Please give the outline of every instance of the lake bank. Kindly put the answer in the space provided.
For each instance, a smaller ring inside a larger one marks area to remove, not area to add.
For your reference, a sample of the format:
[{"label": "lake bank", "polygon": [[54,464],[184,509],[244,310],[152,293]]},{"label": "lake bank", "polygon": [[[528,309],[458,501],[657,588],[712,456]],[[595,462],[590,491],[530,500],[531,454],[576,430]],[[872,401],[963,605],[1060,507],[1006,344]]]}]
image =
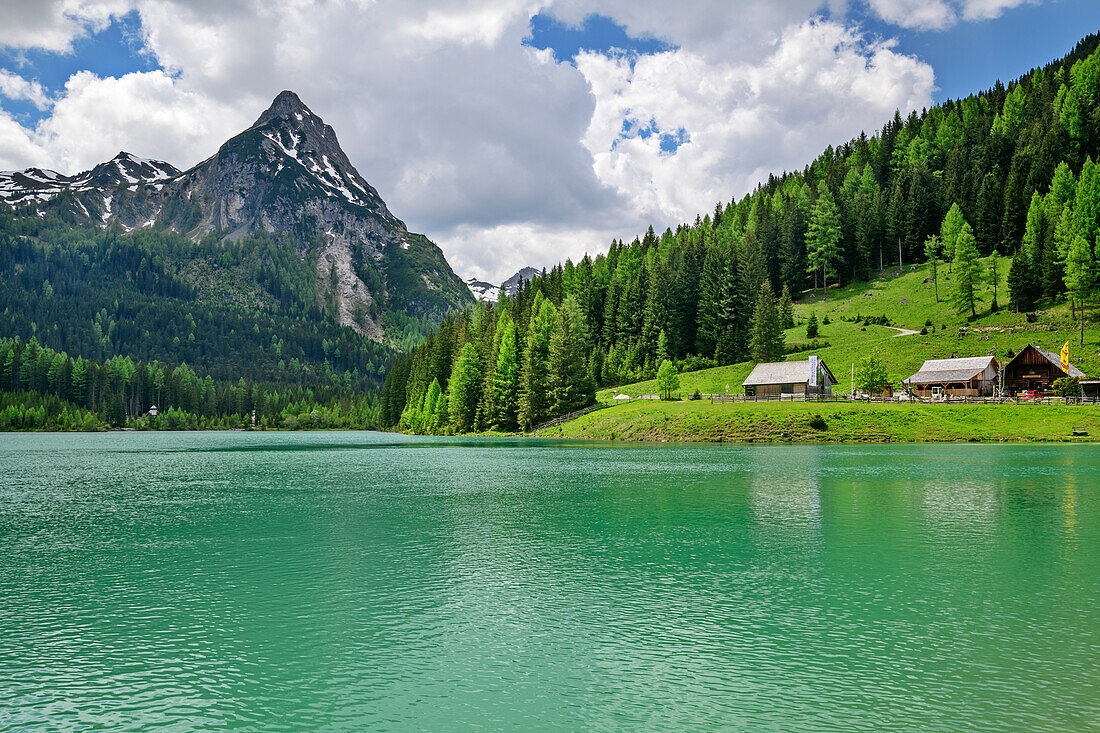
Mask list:
[{"label": "lake bank", "polygon": [[[707,401],[667,402],[644,400],[608,407],[538,433],[539,437],[669,442],[844,443],[1035,442],[1093,442],[1100,434],[1100,408],[1091,405],[1079,406],[1028,404],[956,405],[945,404],[817,403],[809,402],[712,404]],[[1073,430],[1082,426],[1089,435],[1075,438]]]}]

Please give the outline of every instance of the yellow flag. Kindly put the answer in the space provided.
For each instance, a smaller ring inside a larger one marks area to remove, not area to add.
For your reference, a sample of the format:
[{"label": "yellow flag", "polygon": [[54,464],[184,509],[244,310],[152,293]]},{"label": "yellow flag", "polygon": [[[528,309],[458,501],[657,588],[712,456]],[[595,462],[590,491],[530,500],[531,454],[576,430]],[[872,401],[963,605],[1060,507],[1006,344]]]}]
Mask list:
[{"label": "yellow flag", "polygon": [[1062,348],[1061,353],[1061,368],[1068,376],[1069,364],[1069,342],[1066,342]]}]

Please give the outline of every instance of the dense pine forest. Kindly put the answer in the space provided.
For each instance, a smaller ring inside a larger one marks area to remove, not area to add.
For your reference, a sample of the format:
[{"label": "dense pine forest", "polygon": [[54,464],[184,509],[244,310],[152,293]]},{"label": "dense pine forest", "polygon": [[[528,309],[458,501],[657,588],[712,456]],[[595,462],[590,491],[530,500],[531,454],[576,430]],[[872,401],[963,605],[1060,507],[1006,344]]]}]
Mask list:
[{"label": "dense pine forest", "polygon": [[[1008,306],[1026,312],[1046,302],[1070,300],[1083,328],[1097,284],[1096,237],[1100,224],[1100,177],[1095,166],[1100,152],[1100,37],[1091,34],[1068,56],[1012,83],[903,117],[897,113],[875,136],[863,136],[826,151],[803,170],[773,177],[741,200],[717,205],[713,213],[659,235],[652,229],[629,244],[613,241],[607,254],[557,266],[509,298],[453,314],[417,348],[395,360],[382,389],[381,416],[385,424],[424,433],[523,429],[593,403],[595,389],[713,365],[780,358],[790,351],[781,331],[791,325],[791,298],[829,298],[829,288],[928,261],[934,279],[941,267],[953,272],[950,288],[941,292],[964,318]],[[1008,293],[987,292],[979,258],[994,253],[1013,256]]]}]

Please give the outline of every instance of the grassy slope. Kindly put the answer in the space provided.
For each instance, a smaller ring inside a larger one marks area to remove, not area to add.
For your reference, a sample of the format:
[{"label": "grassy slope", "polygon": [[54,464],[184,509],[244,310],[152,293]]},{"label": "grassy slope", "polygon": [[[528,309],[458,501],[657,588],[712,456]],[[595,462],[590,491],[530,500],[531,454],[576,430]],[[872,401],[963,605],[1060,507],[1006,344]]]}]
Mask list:
[{"label": "grassy slope", "polygon": [[[663,402],[646,400],[619,405],[588,414],[540,433],[540,437],[665,441],[856,442],[1047,441],[1090,441],[1100,434],[1100,407],[1026,404],[979,405],[806,403],[736,404],[711,404],[707,401]],[[809,425],[813,416],[819,414],[825,419],[826,429],[818,430]],[[1071,438],[1071,430],[1084,425],[1092,437]]]},{"label": "grassy slope", "polygon": [[[827,299],[808,297],[795,304],[796,327],[786,332],[788,345],[806,343],[805,323],[812,311],[821,322],[827,314],[831,323],[820,327],[819,340],[830,345],[813,352],[791,354],[790,360],[806,359],[808,353],[818,353],[840,381],[839,392],[849,392],[852,365],[871,353],[884,361],[892,382],[898,382],[915,372],[926,358],[947,358],[956,350],[960,357],[994,354],[1003,362],[1009,349],[1016,351],[1030,342],[1057,352],[1066,341],[1071,341],[1071,361],[1088,375],[1100,375],[1100,362],[1095,345],[1100,338],[1100,329],[1094,324],[1086,325],[1086,348],[1078,348],[1077,324],[1071,323],[1068,305],[1060,304],[1045,309],[1036,324],[1028,324],[1024,316],[1004,308],[1008,295],[1006,280],[1011,259],[1002,256],[997,263],[999,277],[998,300],[1003,309],[994,314],[987,313],[993,289],[987,284],[977,318],[972,321],[958,317],[948,300],[952,281],[942,264],[938,285],[941,302],[936,303],[932,283],[922,283],[930,274],[926,264],[895,278],[889,271],[875,282],[854,284],[842,289],[830,289]],[[704,394],[725,392],[727,383],[731,392],[742,393],[741,385],[753,366],[748,362],[681,375],[681,391],[685,396],[697,389]],[[935,330],[927,335],[894,336],[898,331],[879,326],[862,326],[840,320],[859,315],[886,315],[896,326],[919,330],[931,319]],[[619,391],[634,396],[658,392],[654,380],[619,387]],[[602,390],[598,399],[609,400],[612,390]],[[969,334],[959,337],[959,326],[970,328]],[[986,259],[987,273],[992,260]]]}]

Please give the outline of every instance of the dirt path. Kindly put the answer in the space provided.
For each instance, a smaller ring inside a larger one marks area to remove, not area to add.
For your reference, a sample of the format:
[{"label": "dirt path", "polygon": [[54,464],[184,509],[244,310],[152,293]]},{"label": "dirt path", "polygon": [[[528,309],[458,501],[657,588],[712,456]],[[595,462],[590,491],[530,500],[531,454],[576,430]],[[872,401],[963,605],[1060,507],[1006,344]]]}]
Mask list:
[{"label": "dirt path", "polygon": [[900,332],[893,336],[898,337],[919,334],[919,330],[914,330],[897,327],[887,327]]}]

